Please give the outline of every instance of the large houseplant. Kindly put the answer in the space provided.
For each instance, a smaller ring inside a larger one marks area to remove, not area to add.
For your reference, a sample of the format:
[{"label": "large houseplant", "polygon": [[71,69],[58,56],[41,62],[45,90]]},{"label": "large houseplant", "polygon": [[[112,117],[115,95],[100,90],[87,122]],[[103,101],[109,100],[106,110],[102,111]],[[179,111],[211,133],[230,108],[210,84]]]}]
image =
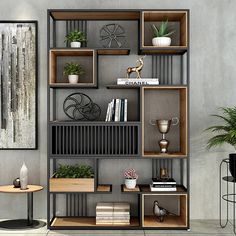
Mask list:
[{"label": "large houseplant", "polygon": [[[215,146],[219,146],[225,143],[227,143],[231,145],[236,149],[236,107],[232,108],[226,107],[227,108],[222,107],[220,109],[222,113],[221,115],[216,114],[214,115],[213,116],[218,118],[224,122],[221,124],[209,127],[207,130],[210,131],[216,135],[209,139],[207,148],[208,147],[209,149]],[[236,153],[232,153],[230,154],[229,155],[229,166],[231,174],[235,179],[236,177]]]},{"label": "large houseplant", "polygon": [[66,63],[64,67],[64,73],[67,77],[68,76],[69,83],[74,84],[78,83],[79,77],[79,76],[84,74],[84,70],[80,64],[71,62],[72,63]]},{"label": "large houseplant", "polygon": [[94,172],[91,166],[85,165],[79,165],[75,164],[77,165],[59,165],[59,167],[54,174],[50,180],[50,191],[54,192],[58,192],[62,191],[67,192],[94,192]]},{"label": "large houseplant", "polygon": [[171,45],[171,38],[168,36],[170,36],[176,31],[168,29],[168,20],[164,21],[166,22],[162,22],[159,28],[155,25],[154,24],[152,25],[154,37],[152,40],[152,42],[153,46],[166,47]]},{"label": "large houseplant", "polygon": [[69,42],[71,47],[74,48],[80,48],[81,46],[81,42],[85,42],[86,40],[86,38],[83,32],[78,30],[74,30],[76,31],[72,31],[65,36],[65,42]]}]

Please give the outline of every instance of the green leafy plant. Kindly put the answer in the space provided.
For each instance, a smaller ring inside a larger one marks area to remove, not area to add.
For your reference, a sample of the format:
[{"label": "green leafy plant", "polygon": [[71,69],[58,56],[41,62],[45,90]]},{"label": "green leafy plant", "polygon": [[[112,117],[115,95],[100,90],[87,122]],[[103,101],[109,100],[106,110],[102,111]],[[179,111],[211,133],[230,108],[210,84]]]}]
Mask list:
[{"label": "green leafy plant", "polygon": [[65,42],[82,42],[87,41],[85,36],[83,32],[76,30],[75,31],[71,31],[70,33],[65,36]]},{"label": "green leafy plant", "polygon": [[84,70],[80,64],[71,62],[72,63],[66,63],[65,67],[64,68],[64,74],[68,76],[69,75],[80,75],[84,74]]},{"label": "green leafy plant", "polygon": [[232,108],[226,107],[227,108],[222,107],[218,109],[222,110],[220,111],[224,114],[218,115],[217,114],[211,115],[220,119],[224,122],[222,125],[218,125],[212,126],[206,129],[206,130],[218,134],[211,138],[210,138],[207,144],[208,149],[215,146],[220,146],[225,143],[227,143],[231,145],[236,149],[236,107]]},{"label": "green leafy plant", "polygon": [[162,22],[159,28],[155,25],[154,24],[152,25],[154,36],[155,37],[166,37],[170,36],[176,31],[172,30],[171,32],[169,28],[168,30],[168,20],[164,21],[166,22]]},{"label": "green leafy plant", "polygon": [[79,165],[75,164],[77,165],[59,165],[59,167],[55,173],[54,176],[56,178],[94,178],[94,172],[91,166],[83,165]]}]

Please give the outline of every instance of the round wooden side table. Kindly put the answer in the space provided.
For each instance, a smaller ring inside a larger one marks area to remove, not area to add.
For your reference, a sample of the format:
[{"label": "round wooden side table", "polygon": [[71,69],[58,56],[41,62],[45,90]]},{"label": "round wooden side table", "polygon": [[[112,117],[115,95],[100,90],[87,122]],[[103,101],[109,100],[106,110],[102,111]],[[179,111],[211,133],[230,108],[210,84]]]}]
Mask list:
[{"label": "round wooden side table", "polygon": [[27,219],[24,219],[8,220],[0,222],[0,227],[10,229],[18,229],[35,228],[39,228],[45,226],[46,224],[45,222],[36,220],[33,220],[33,193],[36,192],[40,191],[44,188],[42,186],[34,185],[28,185],[28,188],[25,190],[21,190],[20,188],[16,188],[12,185],[7,185],[3,186],[0,186],[0,193],[15,193],[27,194]]}]

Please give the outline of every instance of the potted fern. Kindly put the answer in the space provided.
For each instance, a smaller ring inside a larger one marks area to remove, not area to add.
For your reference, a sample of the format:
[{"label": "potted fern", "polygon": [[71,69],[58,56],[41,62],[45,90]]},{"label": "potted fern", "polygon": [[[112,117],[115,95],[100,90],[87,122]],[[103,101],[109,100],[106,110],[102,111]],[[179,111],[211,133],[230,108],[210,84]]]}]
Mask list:
[{"label": "potted fern", "polygon": [[[223,124],[212,126],[205,130],[210,131],[216,135],[209,139],[207,148],[209,149],[215,146],[220,146],[225,143],[227,143],[231,145],[236,149],[236,107],[232,108],[227,107],[225,108],[223,107],[219,109],[222,111],[222,114],[218,115],[217,114],[213,115],[213,116],[218,118],[223,121]],[[235,178],[236,178],[236,153],[232,153],[230,154],[229,155],[229,167],[231,175]]]},{"label": "potted fern", "polygon": [[71,31],[70,33],[65,36],[65,42],[69,42],[71,47],[74,48],[80,48],[81,46],[81,42],[85,42],[86,40],[86,38],[83,32],[78,30],[74,30],[76,31]]},{"label": "potted fern", "polygon": [[174,32],[174,30],[170,31],[168,28],[168,20],[164,21],[166,22],[162,22],[159,28],[155,25],[154,24],[152,25],[154,37],[152,40],[152,42],[153,46],[164,47],[170,46],[171,44],[171,38],[168,36],[171,36]]},{"label": "potted fern", "polygon": [[84,74],[84,70],[80,64],[71,62],[72,63],[66,63],[64,67],[64,73],[67,77],[68,76],[69,83],[74,84],[78,83],[79,77],[79,76]]},{"label": "potted fern", "polygon": [[59,165],[59,167],[54,174],[50,180],[50,191],[53,192],[94,192],[94,172],[91,166],[85,165],[79,165],[75,164],[77,165]]}]

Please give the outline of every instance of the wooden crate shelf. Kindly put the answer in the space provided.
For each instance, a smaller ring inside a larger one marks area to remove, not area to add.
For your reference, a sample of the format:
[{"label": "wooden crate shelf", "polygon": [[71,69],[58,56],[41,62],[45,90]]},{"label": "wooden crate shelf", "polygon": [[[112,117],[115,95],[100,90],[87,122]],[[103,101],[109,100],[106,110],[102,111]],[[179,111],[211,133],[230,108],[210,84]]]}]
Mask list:
[{"label": "wooden crate shelf", "polygon": [[[187,197],[188,199],[187,193],[179,194],[171,194],[167,193],[162,195],[158,193],[154,194],[143,194],[142,197],[142,221],[143,225],[141,225],[145,228],[187,228],[188,210]],[[170,203],[170,199],[171,197],[173,201],[174,196],[176,199],[177,206],[176,206],[178,213],[175,215],[169,215],[165,217],[164,222],[159,222],[157,218],[153,215],[152,211],[153,205],[146,205],[151,203],[153,203],[153,199],[158,200],[159,204],[161,205],[169,211],[173,213],[174,213],[172,209],[169,208],[172,207]],[[166,200],[166,205],[163,206],[161,201],[163,201],[163,198],[165,202]],[[145,202],[145,198],[149,198],[146,200]]]},{"label": "wooden crate shelf", "polygon": [[[97,87],[97,54],[95,50],[91,49],[51,49],[49,53],[49,86],[53,88],[69,88],[90,87]],[[63,74],[64,63],[69,63],[74,62],[81,64],[84,70],[85,70],[85,74],[79,77],[79,82],[76,84],[69,84],[68,80]]]},{"label": "wooden crate shelf", "polygon": [[[159,10],[161,11],[142,11],[141,18],[141,41],[140,48],[143,53],[157,53],[164,54],[162,53],[173,54],[183,54],[187,50],[188,46],[188,10],[165,11]],[[171,28],[174,28],[175,32],[171,37],[172,38],[172,42],[170,47],[158,47],[152,45],[153,31],[151,25],[154,24],[159,24],[163,21],[168,20]]]},{"label": "wooden crate shelf", "polygon": [[139,227],[139,223],[138,218],[131,218],[130,223],[129,225],[121,225],[123,224],[117,225],[110,225],[112,224],[104,225],[96,225],[96,218],[94,217],[55,217],[51,224],[52,227],[101,227],[99,228],[108,227],[118,227],[116,228],[123,227]]},{"label": "wooden crate shelf", "polygon": [[[188,152],[188,110],[187,112],[188,104],[188,94],[186,86],[160,86],[152,87],[146,86],[142,88],[142,156],[152,158],[183,158],[187,156]],[[161,139],[161,135],[159,132],[157,127],[150,124],[150,120],[163,119],[170,119],[174,117],[179,117],[179,123],[177,126],[171,127],[169,132],[166,136],[166,139],[170,141],[169,147],[168,149],[169,153],[160,153],[160,149],[158,144],[158,140]]]}]

